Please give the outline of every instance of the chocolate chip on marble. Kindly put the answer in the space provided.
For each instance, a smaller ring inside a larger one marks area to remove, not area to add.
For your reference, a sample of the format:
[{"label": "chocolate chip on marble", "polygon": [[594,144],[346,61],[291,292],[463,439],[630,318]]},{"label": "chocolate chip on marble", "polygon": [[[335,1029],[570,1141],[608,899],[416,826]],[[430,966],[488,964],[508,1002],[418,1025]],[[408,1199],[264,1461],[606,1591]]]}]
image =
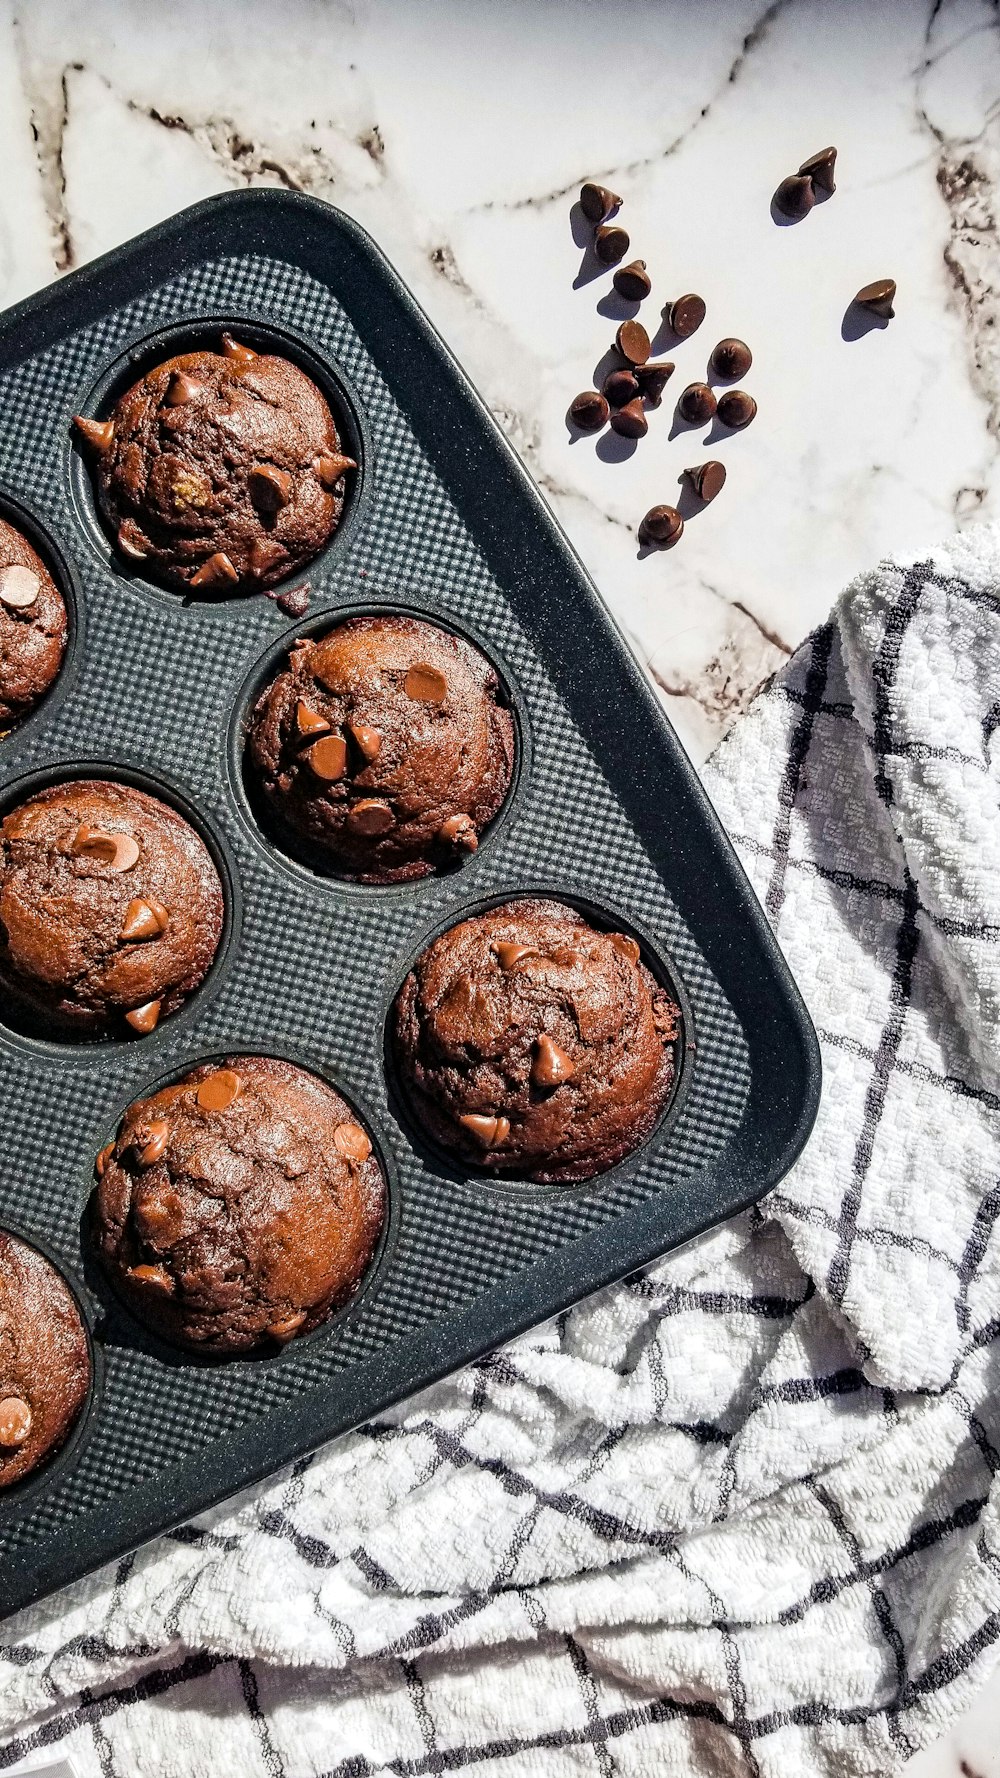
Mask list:
[{"label": "chocolate chip on marble", "polygon": [[145,1168],[153,1165],[163,1156],[169,1141],[169,1126],[165,1120],[157,1119],[149,1122],[144,1128],[137,1132],[136,1144],[140,1165]]},{"label": "chocolate chip on marble", "polygon": [[193,588],[218,588],[237,583],[239,576],[235,567],[226,553],[219,551],[210,556],[191,578],[188,584]]},{"label": "chocolate chip on marble", "polygon": [[379,756],[382,743],[382,734],[378,729],[353,722],[348,722],[348,730],[354,742],[366,763],[371,763]]},{"label": "chocolate chip on marble", "polygon": [[627,301],[640,302],[649,296],[652,287],[644,259],[636,259],[616,270],[613,279],[614,289]]},{"label": "chocolate chip on marble", "polygon": [[141,1035],[149,1034],[158,1024],[162,1006],[162,1000],[158,998],[126,1012],[125,1019],[132,1029]]},{"label": "chocolate chip on marble", "polygon": [[19,1396],[10,1395],[0,1400],[0,1448],[9,1450],[21,1447],[26,1441],[30,1434],[32,1423],[32,1413],[29,1403]]},{"label": "chocolate chip on marble", "polygon": [[372,1144],[364,1129],[355,1122],[345,1122],[336,1128],[333,1138],[335,1148],[345,1159],[356,1164],[362,1164],[372,1153]]},{"label": "chocolate chip on marble", "polygon": [[603,385],[603,395],[606,400],[606,405],[611,409],[619,409],[629,402],[636,399],[640,391],[640,385],[632,368],[618,368],[609,373]]},{"label": "chocolate chip on marble", "polygon": [[573,424],[582,431],[597,431],[606,424],[608,417],[608,402],[604,395],[594,390],[586,390],[577,395],[570,404],[569,413]]},{"label": "chocolate chip on marble", "polygon": [[267,1334],[279,1344],[285,1344],[293,1338],[305,1321],[307,1313],[305,1309],[300,1309],[270,1324],[267,1329]]},{"label": "chocolate chip on marble", "polygon": [[258,355],[254,350],[239,342],[230,333],[223,333],[221,337],[222,355],[231,360],[241,368],[247,367],[257,359]]},{"label": "chocolate chip on marble", "polygon": [[883,319],[893,318],[895,312],[893,304],[897,286],[893,279],[881,279],[868,284],[858,291],[854,299],[855,303]]},{"label": "chocolate chip on marble", "polygon": [[104,1177],[108,1162],[114,1152],[115,1142],[110,1142],[102,1148],[95,1159],[95,1173],[99,1179]]},{"label": "chocolate chip on marble", "polygon": [[706,423],[713,417],[717,408],[717,399],[712,389],[706,383],[692,383],[682,393],[677,403],[678,412],[685,421],[694,425]]},{"label": "chocolate chip on marble", "polygon": [[607,187],[595,182],[587,181],[582,186],[579,200],[581,208],[588,221],[596,226],[606,221],[621,205],[622,199]]},{"label": "chocolate chip on marble", "polygon": [[672,506],[661,504],[653,507],[645,514],[638,528],[638,541],[644,545],[654,544],[661,545],[676,542],[684,531],[684,521],[680,513]]},{"label": "chocolate chip on marble", "polygon": [[243,1083],[239,1073],[230,1069],[220,1069],[205,1077],[198,1085],[196,1093],[197,1103],[202,1109],[219,1112],[225,1111],[234,1103],[242,1091]]},{"label": "chocolate chip on marble", "polygon": [[341,477],[350,469],[357,468],[357,462],[344,453],[322,453],[313,459],[313,467],[318,478],[325,487],[332,488]]},{"label": "chocolate chip on marble", "polygon": [[103,454],[110,450],[114,439],[114,424],[112,420],[100,421],[86,416],[76,415],[73,419],[73,423],[85,443],[96,452]]},{"label": "chocolate chip on marble", "polygon": [[672,361],[648,362],[636,367],[634,373],[641,398],[649,405],[655,407],[659,406],[663,390],[675,367]]},{"label": "chocolate chip on marble", "polygon": [[569,1055],[545,1033],[536,1040],[530,1072],[531,1081],[536,1085],[545,1088],[556,1087],[571,1079],[575,1073],[575,1065]]},{"label": "chocolate chip on marble", "polygon": [[125,942],[152,940],[163,934],[169,923],[169,912],[156,898],[134,898],[127,906],[121,936]]},{"label": "chocolate chip on marble", "polygon": [[475,827],[468,814],[456,814],[446,819],[438,829],[438,838],[445,843],[469,852],[476,852],[479,842]]},{"label": "chocolate chip on marble", "polygon": [[461,1115],[457,1120],[474,1138],[483,1148],[489,1149],[501,1146],[506,1142],[510,1132],[510,1122],[504,1115],[495,1116],[469,1113]]},{"label": "chocolate chip on marble", "polygon": [[307,736],[315,736],[329,731],[332,726],[330,720],[317,711],[313,709],[303,700],[298,700],[296,708],[296,728],[300,735]]},{"label": "chocolate chip on marble", "polygon": [[391,808],[387,803],[379,799],[363,799],[354,805],[348,814],[346,824],[352,832],[368,837],[375,837],[390,830],[395,824],[395,817]]},{"label": "chocolate chip on marble", "polygon": [[637,320],[625,320],[619,327],[616,334],[616,346],[621,355],[632,365],[642,365],[648,360],[650,353],[650,339],[646,328]]},{"label": "chocolate chip on marble", "polygon": [[121,833],[109,833],[82,823],[78,828],[71,843],[71,851],[76,856],[87,857],[105,864],[115,873],[123,873],[132,869],[138,861],[140,854],[139,844],[132,835]]},{"label": "chocolate chip on marble", "polygon": [[248,476],[248,490],[254,506],[261,512],[273,513],[286,506],[291,498],[293,486],[291,475],[277,466],[267,463],[257,463],[252,466]]},{"label": "chocolate chip on marble", "polygon": [[742,429],[751,423],[757,413],[757,403],[749,393],[743,390],[732,390],[727,392],[719,399],[717,411],[719,420],[727,427],[734,430]]},{"label": "chocolate chip on marble", "polygon": [[38,574],[29,567],[18,564],[11,564],[0,569],[0,603],[11,610],[28,610],[36,603],[41,589],[41,580]]},{"label": "chocolate chip on marble", "polygon": [[447,695],[447,680],[442,672],[429,663],[419,662],[409,667],[404,680],[404,691],[411,700],[436,704],[444,701]]},{"label": "chocolate chip on marble", "polygon": [[713,349],[710,359],[710,368],[715,375],[724,379],[741,378],[746,375],[752,365],[752,354],[750,348],[741,339],[730,337],[719,341]]},{"label": "chocolate chip on marble", "polygon": [[533,947],[515,942],[502,941],[497,943],[495,947],[496,954],[502,970],[509,971],[522,959],[527,956],[537,956],[537,952]]},{"label": "chocolate chip on marble", "polygon": [[203,393],[204,385],[188,374],[179,370],[174,370],[170,375],[164,399],[166,405],[174,407],[186,405],[194,401]]},{"label": "chocolate chip on marble", "polygon": [[673,301],[665,311],[669,325],[673,333],[681,338],[688,338],[701,326],[707,311],[704,299],[694,293],[686,293]]},{"label": "chocolate chip on marble", "polygon": [[306,752],[305,757],[311,770],[318,779],[327,783],[337,782],[347,774],[347,743],[341,735],[329,734],[313,743]]},{"label": "chocolate chip on marble", "polygon": [[131,1279],[160,1293],[172,1296],[176,1287],[173,1279],[164,1267],[151,1264],[141,1264],[132,1268],[128,1274]]},{"label": "chocolate chip on marble", "polygon": [[829,194],[835,191],[834,173],[837,154],[836,147],[829,146],[812,155],[802,162],[798,170],[800,176],[808,176],[814,184]]},{"label": "chocolate chip on marble", "polygon": [[811,211],[815,201],[815,193],[812,179],[806,174],[795,174],[787,177],[780,182],[774,194],[774,203],[781,213],[792,219],[802,218]]},{"label": "chocolate chip on marble", "polygon": [[609,225],[605,224],[596,230],[594,241],[594,250],[597,257],[602,263],[609,266],[618,264],[628,251],[630,243],[628,235],[624,228],[617,225]]},{"label": "chocolate chip on marble", "polygon": [[685,473],[696,495],[705,503],[714,500],[725,484],[727,471],[724,464],[716,460],[709,460],[704,463],[687,468]]},{"label": "chocolate chip on marble", "polygon": [[611,413],[610,424],[613,430],[623,436],[634,439],[645,436],[648,430],[648,424],[641,400],[637,397]]}]

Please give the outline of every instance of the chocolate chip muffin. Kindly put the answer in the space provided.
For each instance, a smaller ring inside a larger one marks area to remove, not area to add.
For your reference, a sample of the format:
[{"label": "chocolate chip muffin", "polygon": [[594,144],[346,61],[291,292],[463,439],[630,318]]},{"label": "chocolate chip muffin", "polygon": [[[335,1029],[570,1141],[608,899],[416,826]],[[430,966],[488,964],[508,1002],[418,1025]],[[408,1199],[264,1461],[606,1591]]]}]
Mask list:
[{"label": "chocolate chip muffin", "polygon": [[495,672],[483,655],[462,638],[412,617],[394,614],[351,618],[320,639],[296,642],[287,666],[264,691],[251,717],[248,737],[251,766],[266,812],[285,843],[308,862],[368,884],[419,878],[476,850],[483,830],[499,810],[510,784],[514,757],[514,722]]},{"label": "chocolate chip muffin", "polygon": [[424,951],[398,994],[394,1016],[394,1045],[399,1073],[416,1114],[433,1139],[465,1163],[546,1183],[587,1179],[617,1164],[650,1134],[672,1091],[680,1011],[642,963],[637,943],[626,934],[597,931],[572,909],[557,902],[527,899],[510,903],[455,925]]},{"label": "chocolate chip muffin", "polygon": [[87,1336],[75,1298],[60,1275],[41,1254],[5,1233],[0,1233],[0,1491],[31,1473],[65,1443],[85,1403],[90,1385],[90,1362]]},{"label": "chocolate chip muffin", "polygon": [[154,578],[201,594],[266,588],[298,571],[325,545],[342,516],[346,474],[357,465],[342,452],[337,426],[323,394],[302,370],[281,356],[257,353],[225,334],[219,352],[200,350],[176,356],[150,370],[122,395],[106,421],[77,415],[74,422],[92,460],[99,506],[124,558]]},{"label": "chocolate chip muffin", "polygon": [[17,1010],[43,1036],[146,1034],[182,1004],[204,978],[218,946],[223,924],[223,895],[218,875],[203,841],[176,811],[136,788],[106,780],[78,780],[47,788],[12,811],[0,825],[0,982]]},{"label": "chocolate chip muffin", "polygon": [[169,1341],[207,1355],[226,1356],[288,1341],[315,1328],[353,1293],[375,1246],[385,1212],[386,1183],[369,1137],[345,1102],[325,1082],[285,1061],[257,1056],[239,1056],[197,1068],[179,1083],[129,1107],[116,1140],[99,1155],[93,1225],[98,1253],[117,1292],[138,1317]]},{"label": "chocolate chip muffin", "polygon": [[67,631],[67,614],[64,599],[42,559],[21,532],[0,518],[0,730],[7,729],[33,711],[54,682],[64,659]]}]

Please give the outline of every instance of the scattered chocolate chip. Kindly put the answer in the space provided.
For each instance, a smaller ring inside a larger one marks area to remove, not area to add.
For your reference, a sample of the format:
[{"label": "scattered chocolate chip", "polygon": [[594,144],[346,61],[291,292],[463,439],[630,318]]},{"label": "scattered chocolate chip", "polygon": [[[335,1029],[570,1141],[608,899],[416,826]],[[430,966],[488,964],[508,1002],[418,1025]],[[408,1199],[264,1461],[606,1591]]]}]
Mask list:
[{"label": "scattered chocolate chip", "polygon": [[576,396],[570,405],[569,411],[571,420],[581,431],[597,431],[606,424],[608,417],[608,403],[604,395],[594,390],[586,390]]},{"label": "scattered chocolate chip", "polygon": [[688,293],[678,298],[671,303],[666,311],[668,324],[675,335],[681,338],[688,338],[700,327],[706,316],[706,303],[698,294]]},{"label": "scattered chocolate chip", "polygon": [[495,947],[497,958],[503,971],[508,971],[514,967],[518,961],[527,956],[534,956],[538,954],[532,947],[514,942],[498,942]]},{"label": "scattered chocolate chip", "polygon": [[306,704],[304,700],[299,700],[296,707],[296,728],[300,735],[310,735],[315,736],[329,731],[332,726],[331,722],[319,712],[314,710]]},{"label": "scattered chocolate chip", "polygon": [[616,932],[608,935],[612,946],[632,964],[638,964],[641,954],[640,947],[636,940],[627,934]]},{"label": "scattered chocolate chip", "polygon": [[530,1072],[531,1081],[536,1085],[545,1088],[556,1087],[571,1079],[575,1073],[575,1065],[567,1053],[546,1034],[542,1034],[536,1041]]},{"label": "scattered chocolate chip", "polygon": [[293,1338],[306,1319],[306,1311],[302,1309],[293,1312],[270,1325],[267,1330],[269,1336],[280,1344],[284,1344]]},{"label": "scattered chocolate chip", "polygon": [[395,824],[395,817],[390,806],[380,799],[363,799],[354,805],[347,817],[347,826],[354,832],[370,838],[389,831]]},{"label": "scattered chocolate chip", "polygon": [[813,208],[815,196],[812,178],[803,174],[795,174],[783,179],[774,193],[774,203],[781,213],[792,219],[804,217]]},{"label": "scattered chocolate chip", "polygon": [[96,451],[102,454],[108,451],[112,446],[114,437],[114,424],[112,420],[102,421],[76,414],[73,418],[73,423],[86,444]]},{"label": "scattered chocolate chip", "polygon": [[610,372],[603,385],[603,395],[609,408],[617,409],[636,399],[640,391],[640,385],[632,369],[619,368]]},{"label": "scattered chocolate chip", "polygon": [[727,471],[724,464],[716,460],[709,460],[704,463],[688,468],[685,472],[696,495],[703,501],[707,503],[715,499],[725,483]]},{"label": "scattered chocolate chip", "polygon": [[36,603],[41,587],[41,581],[39,575],[29,567],[17,564],[12,564],[0,569],[0,603],[12,610],[28,610]]},{"label": "scattered chocolate chip", "polygon": [[7,1449],[16,1449],[23,1445],[30,1434],[32,1423],[32,1414],[29,1404],[20,1396],[8,1396],[0,1400],[0,1447]]},{"label": "scattered chocolate chip", "polygon": [[684,420],[692,424],[701,424],[710,420],[716,412],[717,400],[713,390],[706,383],[693,383],[685,388],[680,397],[677,404],[678,411]]},{"label": "scattered chocolate chip", "polygon": [[154,899],[134,898],[127,906],[121,936],[125,942],[152,940],[161,935],[169,925],[169,913],[162,903]]},{"label": "scattered chocolate chip", "polygon": [[891,279],[881,279],[868,284],[858,291],[854,299],[857,304],[879,317],[885,319],[893,318],[894,312],[893,302],[896,292],[896,282]]},{"label": "scattered chocolate chip", "polygon": [[340,453],[322,453],[313,460],[313,466],[319,480],[328,488],[332,488],[348,469],[358,468],[356,461],[348,456]]},{"label": "scattered chocolate chip", "polygon": [[834,174],[837,152],[835,147],[830,146],[819,151],[802,162],[798,170],[799,175],[810,177],[814,185],[831,194],[835,191]]},{"label": "scattered chocolate chip", "polygon": [[336,1149],[346,1160],[359,1164],[363,1163],[372,1153],[372,1144],[366,1132],[355,1122],[345,1122],[337,1127],[334,1133],[333,1142]]},{"label": "scattered chocolate chip", "polygon": [[106,864],[113,872],[122,873],[131,870],[138,861],[140,853],[139,845],[132,835],[121,833],[110,833],[82,824],[77,830],[71,843],[71,851],[76,856],[84,856]]},{"label": "scattered chocolate chip", "polygon": [[638,391],[643,400],[650,406],[659,407],[663,389],[676,368],[672,361],[655,362],[650,362],[637,366],[634,373],[638,386]]},{"label": "scattered chocolate chip", "polygon": [[292,492],[292,476],[287,472],[271,464],[259,463],[252,466],[248,478],[248,490],[254,506],[261,512],[274,513],[289,503]]},{"label": "scattered chocolate chip", "polygon": [[150,1264],[141,1264],[132,1268],[129,1273],[129,1278],[169,1296],[175,1292],[175,1282],[164,1267]]},{"label": "scattered chocolate chip", "polygon": [[635,439],[645,436],[648,430],[648,424],[640,398],[635,398],[611,413],[610,423],[613,430],[623,436]]},{"label": "scattered chocolate chip", "polygon": [[221,342],[223,355],[238,364],[241,368],[247,366],[256,360],[258,354],[250,348],[238,342],[229,333],[222,333]]},{"label": "scattered chocolate chip", "polygon": [[442,703],[447,695],[447,680],[442,672],[428,663],[420,662],[409,667],[404,680],[404,689],[407,696],[414,701],[433,703]]},{"label": "scattered chocolate chip", "polygon": [[341,735],[329,734],[313,743],[306,752],[305,757],[311,770],[317,778],[323,782],[330,783],[338,781],[347,774],[347,743]]},{"label": "scattered chocolate chip", "polygon": [[132,1029],[142,1035],[149,1034],[158,1024],[163,1000],[157,998],[125,1013],[125,1019]]},{"label": "scattered chocolate chip", "polygon": [[143,1168],[154,1165],[162,1156],[166,1149],[169,1139],[169,1126],[165,1120],[157,1119],[150,1122],[137,1136],[138,1159]]},{"label": "scattered chocolate chip", "polygon": [[596,230],[594,242],[594,250],[598,259],[605,265],[616,265],[623,259],[629,248],[629,236],[623,228],[617,225],[603,225]]},{"label": "scattered chocolate chip", "polygon": [[585,216],[595,227],[602,223],[620,207],[622,199],[608,188],[595,182],[587,181],[581,188],[579,202]]},{"label": "scattered chocolate chip", "polygon": [[382,741],[382,735],[380,731],[372,727],[350,722],[348,728],[350,734],[363,758],[367,763],[371,763],[380,753]]},{"label": "scattered chocolate chip", "polygon": [[276,595],[275,602],[285,613],[296,618],[303,616],[308,608],[310,600],[310,590],[308,584],[304,584],[295,588],[289,589]]},{"label": "scattered chocolate chip", "polygon": [[173,407],[185,405],[195,400],[202,394],[204,386],[185,372],[176,370],[171,373],[164,399],[165,404]]},{"label": "scattered chocolate chip", "polygon": [[741,378],[746,375],[752,365],[752,354],[749,347],[742,340],[730,337],[719,341],[713,349],[710,359],[710,367],[716,376],[725,379]]},{"label": "scattered chocolate chip", "polygon": [[651,281],[646,270],[646,261],[637,259],[617,269],[613,278],[614,289],[627,301],[640,302],[650,295]]},{"label": "scattered chocolate chip", "polygon": [[103,1178],[106,1170],[107,1164],[114,1151],[115,1144],[112,1142],[106,1145],[98,1154],[95,1161],[95,1171],[98,1178]]},{"label": "scattered chocolate chip", "polygon": [[506,1117],[475,1114],[465,1114],[458,1117],[458,1122],[486,1149],[502,1146],[511,1132],[509,1121]]},{"label": "scattered chocolate chip", "polygon": [[446,819],[438,830],[438,838],[446,844],[454,845],[469,852],[475,852],[478,848],[478,836],[474,825],[468,814],[456,814]]},{"label": "scattered chocolate chip", "polygon": [[661,545],[676,542],[683,532],[684,522],[680,513],[672,506],[660,504],[653,507],[645,514],[638,528],[638,541],[644,545],[652,544]]},{"label": "scattered chocolate chip", "polygon": [[188,583],[193,588],[212,587],[221,587],[237,583],[239,575],[227,554],[221,551],[215,553],[197,570]]},{"label": "scattered chocolate chip", "polygon": [[222,1112],[228,1109],[240,1095],[243,1085],[242,1079],[233,1069],[220,1069],[202,1079],[197,1088],[196,1097],[198,1105],[203,1109],[211,1111]]},{"label": "scattered chocolate chip", "polygon": [[625,320],[619,327],[616,334],[616,347],[621,354],[631,365],[640,365],[646,363],[650,353],[650,339],[647,331],[641,323],[635,320]]},{"label": "scattered chocolate chip", "polygon": [[719,399],[717,411],[719,420],[728,428],[736,430],[745,428],[755,417],[757,410],[757,403],[749,393],[743,390],[729,390]]}]

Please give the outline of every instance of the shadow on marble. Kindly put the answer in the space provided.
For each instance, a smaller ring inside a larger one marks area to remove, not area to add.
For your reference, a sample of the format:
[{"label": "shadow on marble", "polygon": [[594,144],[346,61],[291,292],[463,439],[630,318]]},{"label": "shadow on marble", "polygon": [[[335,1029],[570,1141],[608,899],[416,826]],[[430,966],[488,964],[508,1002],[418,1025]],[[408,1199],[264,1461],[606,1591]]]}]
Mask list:
[{"label": "shadow on marble", "polygon": [[874,331],[884,332],[891,323],[888,318],[878,316],[852,299],[844,313],[841,325],[841,338],[846,342],[854,342]]}]

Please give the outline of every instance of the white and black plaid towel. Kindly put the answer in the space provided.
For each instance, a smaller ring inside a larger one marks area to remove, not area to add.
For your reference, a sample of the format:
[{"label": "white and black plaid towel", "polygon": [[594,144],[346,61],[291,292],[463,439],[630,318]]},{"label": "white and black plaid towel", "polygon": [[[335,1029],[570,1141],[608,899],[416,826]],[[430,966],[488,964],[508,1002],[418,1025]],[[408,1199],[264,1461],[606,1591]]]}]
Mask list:
[{"label": "white and black plaid towel", "polygon": [[68,1755],[83,1778],[304,1778],[475,1772],[481,1778],[712,1774],[882,1774],[936,1734],[996,1663],[1000,1633],[1000,1078],[1000,529],[982,529],[921,561],[888,564],[858,582],[725,744],[707,774],[711,791],[767,907],[820,1030],[826,1074],[819,1124],[803,1160],[764,1206],[528,1336],[309,1462],[254,1501],[204,1520],[15,1622],[0,1639],[0,1769]]}]

